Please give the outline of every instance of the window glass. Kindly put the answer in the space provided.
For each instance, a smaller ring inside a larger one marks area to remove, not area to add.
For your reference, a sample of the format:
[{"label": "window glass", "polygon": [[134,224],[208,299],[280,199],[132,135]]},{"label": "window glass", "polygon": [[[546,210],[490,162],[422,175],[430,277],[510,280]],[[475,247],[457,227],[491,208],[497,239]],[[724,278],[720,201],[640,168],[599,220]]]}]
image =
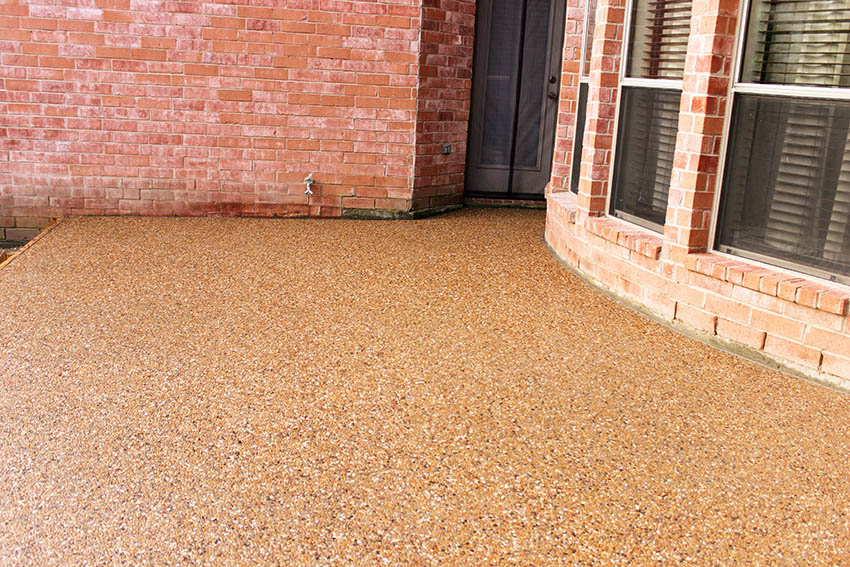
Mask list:
[{"label": "window glass", "polygon": [[834,274],[850,275],[850,105],[843,102],[738,94],[735,100],[723,193],[724,197],[718,227],[717,242],[720,250],[766,256]]},{"label": "window glass", "polygon": [[850,0],[752,0],[741,78],[743,82],[831,87],[850,86]]},{"label": "window glass", "polygon": [[692,0],[635,0],[633,9],[628,76],[639,78],[662,79],[681,79],[683,75],[689,33]]},{"label": "window glass", "polygon": [[614,209],[647,221],[660,229],[664,224],[678,129],[678,119],[681,94],[678,90],[670,90],[624,87],[622,91],[621,121],[618,130],[617,153],[614,184],[616,189],[612,203]]},{"label": "window glass", "polygon": [[579,85],[579,95],[578,106],[576,116],[574,153],[572,160],[570,183],[570,189],[573,193],[577,193],[580,179],[581,169],[581,163],[583,147],[583,138],[585,129],[586,115],[586,110],[589,87],[587,83],[581,82]]},{"label": "window glass", "polygon": [[593,36],[595,29],[595,23],[597,0],[587,0],[586,13],[587,22],[586,23],[586,33],[583,51],[584,64],[582,68],[582,77],[589,77],[590,71]]}]

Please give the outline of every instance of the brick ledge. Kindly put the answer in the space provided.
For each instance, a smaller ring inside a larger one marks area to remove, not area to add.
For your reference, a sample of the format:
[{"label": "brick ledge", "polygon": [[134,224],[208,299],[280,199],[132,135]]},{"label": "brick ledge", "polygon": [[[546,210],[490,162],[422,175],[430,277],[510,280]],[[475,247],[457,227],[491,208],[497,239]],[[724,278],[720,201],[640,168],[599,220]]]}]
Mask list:
[{"label": "brick ledge", "polygon": [[588,231],[607,240],[654,260],[659,259],[663,244],[663,238],[655,233],[618,219],[610,217],[589,217],[584,224]]},{"label": "brick ledge", "polygon": [[556,207],[563,210],[564,215],[569,223],[575,224],[577,216],[577,196],[568,190],[563,192],[550,193],[547,197],[548,205]]},{"label": "brick ledge", "polygon": [[721,281],[743,286],[748,289],[790,301],[800,305],[843,316],[847,314],[850,292],[841,290],[808,279],[753,265],[742,261],[726,258],[709,252],[705,253],[691,254],[686,257],[686,268],[690,271],[702,274]]}]

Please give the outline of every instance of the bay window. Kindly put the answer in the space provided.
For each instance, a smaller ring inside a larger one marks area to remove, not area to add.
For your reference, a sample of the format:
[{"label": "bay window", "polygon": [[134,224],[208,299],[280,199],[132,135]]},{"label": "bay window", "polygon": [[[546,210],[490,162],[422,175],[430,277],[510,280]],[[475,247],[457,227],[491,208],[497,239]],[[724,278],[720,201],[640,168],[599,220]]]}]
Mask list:
[{"label": "bay window", "polygon": [[850,0],[752,0],[748,6],[737,79],[733,87],[733,102],[715,243],[718,250],[840,281],[850,282]]}]

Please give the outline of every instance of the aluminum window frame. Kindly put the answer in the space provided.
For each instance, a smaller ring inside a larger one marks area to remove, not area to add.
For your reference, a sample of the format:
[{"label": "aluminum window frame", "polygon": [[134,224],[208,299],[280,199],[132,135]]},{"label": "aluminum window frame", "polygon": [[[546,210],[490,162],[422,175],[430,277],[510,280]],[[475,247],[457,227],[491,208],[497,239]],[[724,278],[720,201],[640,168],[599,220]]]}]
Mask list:
[{"label": "aluminum window frame", "polygon": [[825,270],[783,259],[743,250],[744,254],[738,253],[735,247],[724,247],[734,252],[721,250],[717,240],[721,201],[727,167],[735,94],[747,94],[808,99],[824,99],[850,101],[850,88],[765,84],[742,81],[744,50],[750,18],[752,0],[740,0],[739,5],[738,21],[733,51],[733,66],[726,97],[726,105],[712,207],[708,238],[708,251],[731,260],[742,261],[761,267],[796,276],[802,276],[832,284],[840,284],[846,288],[850,288],[850,276],[830,273]]},{"label": "aluminum window frame", "polygon": [[[582,42],[580,52],[579,82],[589,82],[589,70],[586,69],[586,56],[588,32],[590,17],[590,8],[591,0],[585,0],[583,28],[582,35]],[[591,45],[591,58],[592,56],[592,43]],[[587,71],[587,77],[585,77],[585,71]]]}]

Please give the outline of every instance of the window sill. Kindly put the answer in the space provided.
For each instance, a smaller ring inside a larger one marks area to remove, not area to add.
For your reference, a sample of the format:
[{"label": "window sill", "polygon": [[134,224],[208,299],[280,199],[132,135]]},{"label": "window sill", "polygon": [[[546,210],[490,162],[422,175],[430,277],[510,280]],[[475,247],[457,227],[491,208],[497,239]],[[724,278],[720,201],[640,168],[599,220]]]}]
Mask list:
[{"label": "window sill", "polygon": [[[589,232],[606,240],[654,260],[659,259],[663,243],[661,236],[648,230],[622,220],[610,217],[589,217],[584,224]],[[567,191],[548,194],[548,206],[558,209],[559,216],[566,219],[570,224],[575,224],[577,217],[577,196],[571,192]]]},{"label": "window sill", "polygon": [[847,314],[847,309],[850,302],[850,292],[837,289],[816,281],[772,270],[710,253],[690,254],[686,260],[687,270],[708,276],[718,280],[742,286],[748,289],[790,301],[800,305],[843,316]]},{"label": "window sill", "polygon": [[589,232],[625,248],[654,260],[658,260],[662,249],[663,240],[660,235],[622,220],[610,217],[589,217],[586,222],[586,227]]}]

